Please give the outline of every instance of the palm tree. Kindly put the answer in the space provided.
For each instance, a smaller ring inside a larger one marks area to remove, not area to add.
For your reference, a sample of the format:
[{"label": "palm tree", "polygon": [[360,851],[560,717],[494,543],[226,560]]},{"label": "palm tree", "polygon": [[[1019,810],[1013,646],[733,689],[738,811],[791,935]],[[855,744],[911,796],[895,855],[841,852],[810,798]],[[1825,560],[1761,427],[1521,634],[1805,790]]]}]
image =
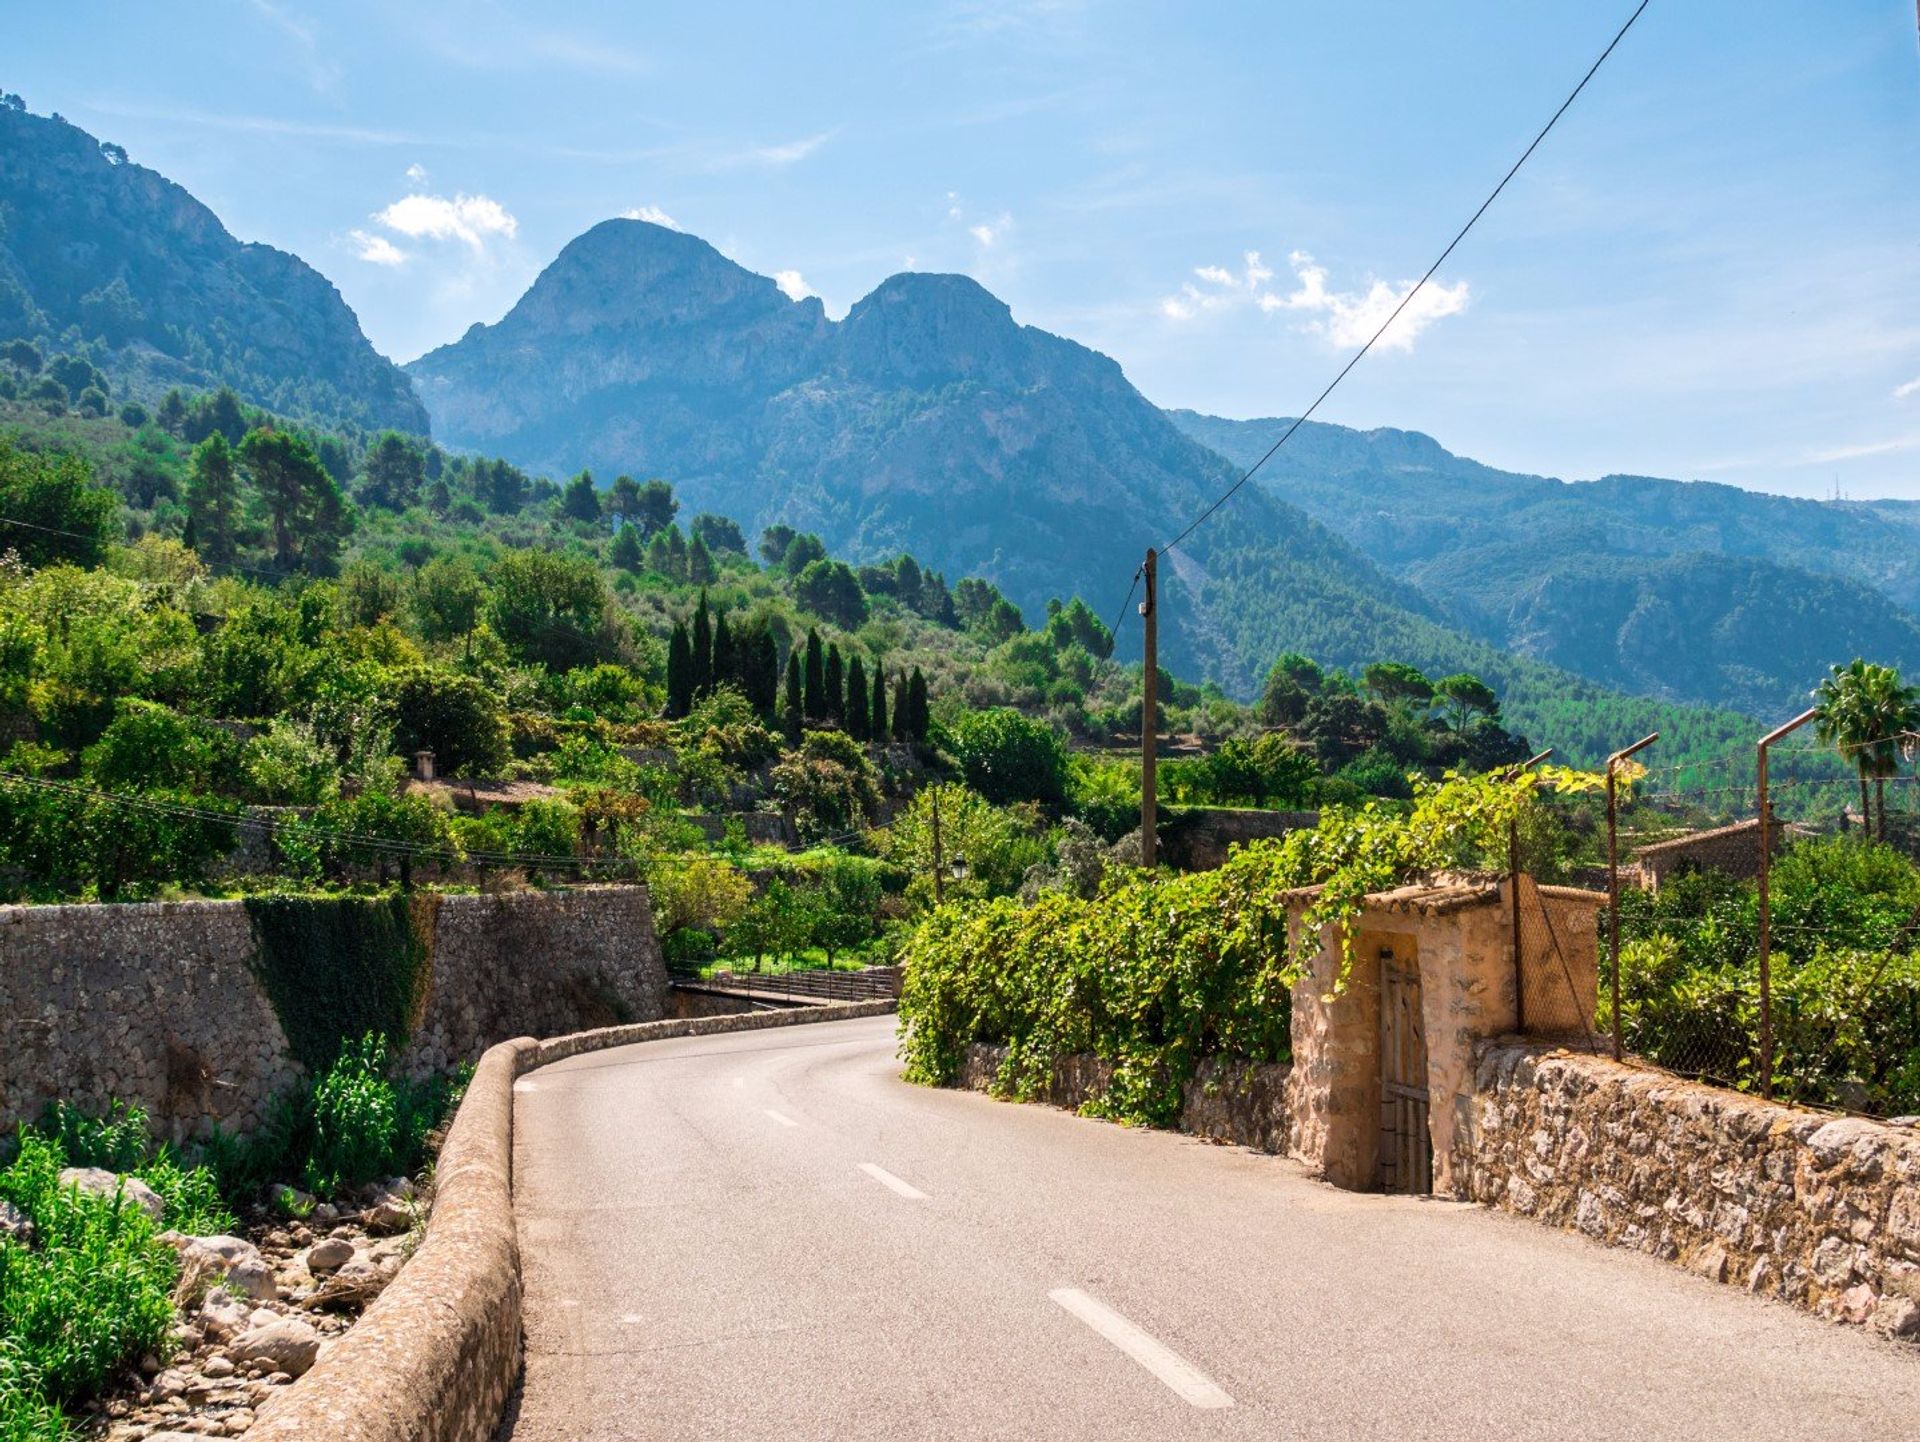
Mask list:
[{"label": "palm tree", "polygon": [[1878,837],[1886,841],[1885,779],[1898,770],[1900,756],[1920,729],[1920,688],[1903,684],[1896,670],[1857,658],[1844,667],[1836,665],[1814,694],[1817,703],[1816,732],[1822,742],[1833,746],[1857,769],[1861,791],[1863,828],[1872,833],[1868,783],[1872,778],[1878,803]]}]

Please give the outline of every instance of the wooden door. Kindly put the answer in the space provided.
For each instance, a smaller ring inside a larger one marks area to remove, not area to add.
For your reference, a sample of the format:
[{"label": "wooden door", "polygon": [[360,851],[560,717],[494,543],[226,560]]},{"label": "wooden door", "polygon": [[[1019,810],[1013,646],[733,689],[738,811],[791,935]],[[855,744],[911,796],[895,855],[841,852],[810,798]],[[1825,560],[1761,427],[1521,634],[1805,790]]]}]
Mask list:
[{"label": "wooden door", "polygon": [[1396,958],[1390,947],[1380,952],[1380,1017],[1381,1127],[1379,1153],[1379,1186],[1385,1192],[1424,1194],[1432,1191],[1432,1148],[1429,1122],[1428,1065],[1419,970],[1415,960]]}]

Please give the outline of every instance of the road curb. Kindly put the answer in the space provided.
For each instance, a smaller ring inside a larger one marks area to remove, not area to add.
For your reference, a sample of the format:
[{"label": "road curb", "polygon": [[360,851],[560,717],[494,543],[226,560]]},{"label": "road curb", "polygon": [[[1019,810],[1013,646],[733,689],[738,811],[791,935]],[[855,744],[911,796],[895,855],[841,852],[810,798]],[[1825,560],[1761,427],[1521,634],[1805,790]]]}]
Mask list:
[{"label": "road curb", "polygon": [[309,1375],[261,1408],[250,1442],[486,1442],[493,1439],[521,1366],[521,1277],[512,1198],[513,1082],[524,1073],[577,1055],[652,1041],[891,1015],[898,1005],[891,999],[709,1017],[676,1019],[599,1029],[543,1040],[523,1038],[498,1043],[483,1055],[448,1131],[436,1171],[434,1199],[423,1242],[409,1263],[348,1334],[328,1346]]}]

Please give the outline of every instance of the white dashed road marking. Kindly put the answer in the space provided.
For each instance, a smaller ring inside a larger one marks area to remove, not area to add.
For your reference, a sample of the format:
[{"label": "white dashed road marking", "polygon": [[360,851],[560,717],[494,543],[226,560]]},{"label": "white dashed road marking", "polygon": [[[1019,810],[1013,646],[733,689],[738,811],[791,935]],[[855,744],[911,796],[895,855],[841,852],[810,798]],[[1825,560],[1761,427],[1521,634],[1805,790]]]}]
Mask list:
[{"label": "white dashed road marking", "polygon": [[796,1121],[780,1112],[772,1109],[766,1109],[765,1114],[774,1121],[786,1127],[795,1127],[799,1125]]},{"label": "white dashed road marking", "polygon": [[1076,1287],[1051,1290],[1050,1298],[1144,1368],[1188,1403],[1199,1408],[1216,1409],[1234,1406],[1231,1397],[1201,1371],[1138,1328],[1134,1323]]},{"label": "white dashed road marking", "polygon": [[926,1194],[874,1163],[860,1163],[860,1170],[899,1195],[910,1200],[927,1200]]}]

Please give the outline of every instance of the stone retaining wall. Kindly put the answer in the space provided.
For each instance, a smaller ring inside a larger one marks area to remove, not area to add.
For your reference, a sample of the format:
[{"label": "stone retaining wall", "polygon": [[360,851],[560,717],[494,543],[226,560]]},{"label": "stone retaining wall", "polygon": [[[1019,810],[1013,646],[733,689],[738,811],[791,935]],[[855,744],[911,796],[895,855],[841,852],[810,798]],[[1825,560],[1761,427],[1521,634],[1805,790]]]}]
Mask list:
[{"label": "stone retaining wall", "polygon": [[[1286,1150],[1290,1067],[1285,1064],[1256,1064],[1212,1058],[1200,1063],[1193,1078],[1183,1085],[1178,1129],[1189,1134],[1236,1143],[1271,1153]],[[1076,1111],[1087,1101],[1105,1090],[1112,1080],[1112,1065],[1092,1055],[1071,1055],[1057,1059],[1049,1083],[1037,1101]],[[975,1043],[969,1046],[956,1085],[976,1090],[991,1091],[1007,1051],[1004,1047]]]},{"label": "stone retaining wall", "polygon": [[512,1205],[513,1083],[522,1074],[573,1055],[670,1037],[723,1033],[889,1014],[895,1003],[878,1001],[729,1016],[673,1020],[601,1029],[537,1041],[526,1037],[495,1045],[481,1060],[440,1153],[433,1202],[422,1246],[392,1284],[376,1299],[353,1330],[325,1349],[312,1371],[263,1406],[248,1437],[263,1442],[491,1442],[520,1370],[522,1337],[519,1256]]},{"label": "stone retaining wall", "polygon": [[[260,1122],[274,1098],[304,1075],[265,990],[255,977],[256,942],[243,901],[0,907],[0,1130],[37,1116],[49,1100],[66,1099],[98,1115],[116,1098],[144,1106],[162,1132],[182,1137],[215,1122],[241,1132]],[[401,1060],[416,1075],[470,1061],[502,1037],[656,1018],[664,1014],[667,983],[644,887],[593,887],[436,898],[433,910],[430,981],[423,1015]]]},{"label": "stone retaining wall", "polygon": [[1456,1136],[1456,1165],[1470,1199],[1664,1258],[1710,1278],[1904,1338],[1920,1337],[1920,1135],[1908,1128],[1805,1112],[1602,1059],[1503,1040],[1481,1050],[1471,1125]]}]

